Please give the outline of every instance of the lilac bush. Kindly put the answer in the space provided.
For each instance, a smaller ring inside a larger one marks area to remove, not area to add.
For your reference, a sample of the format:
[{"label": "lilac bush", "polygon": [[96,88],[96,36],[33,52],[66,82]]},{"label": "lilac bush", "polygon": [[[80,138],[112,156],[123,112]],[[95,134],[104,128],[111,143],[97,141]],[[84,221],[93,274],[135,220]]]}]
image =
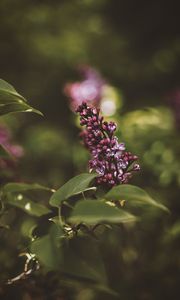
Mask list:
[{"label": "lilac bush", "polygon": [[81,136],[85,145],[91,154],[91,158],[89,162],[89,170],[97,172],[99,176],[96,180],[97,184],[104,184],[112,187],[119,184],[126,183],[132,176],[132,171],[140,171],[140,165],[134,162],[137,161],[138,157],[130,152],[125,151],[125,143],[119,143],[118,138],[114,134],[116,130],[117,124],[111,121],[107,123],[100,114],[100,110],[99,109],[88,106],[86,102],[84,102],[77,108],[76,112],[80,115],[80,125],[87,128],[81,132]]},{"label": "lilac bush", "polygon": [[[136,215],[131,213],[131,208],[150,205],[168,211],[165,207],[154,200],[143,190],[138,187],[126,184],[134,171],[138,171],[140,167],[136,162],[138,157],[130,152],[126,152],[124,143],[120,143],[115,135],[117,125],[113,122],[104,121],[99,109],[91,106],[84,102],[77,107],[77,112],[80,116],[80,124],[85,127],[81,134],[83,140],[91,155],[89,166],[90,173],[82,173],[72,178],[57,190],[35,183],[14,182],[6,182],[1,185],[0,192],[1,216],[6,214],[10,207],[14,207],[14,211],[21,209],[23,213],[28,214],[33,222],[28,225],[29,219],[22,218],[22,226],[20,225],[21,219],[17,221],[18,231],[24,235],[25,229],[21,230],[28,227],[26,235],[30,240],[25,241],[18,236],[19,244],[17,248],[20,255],[27,258],[22,272],[14,277],[7,275],[11,279],[5,280],[5,284],[13,284],[20,280],[25,279],[42,266],[45,272],[54,271],[50,275],[54,274],[63,279],[74,276],[75,282],[80,280],[109,289],[105,265],[101,253],[100,237],[109,230],[114,230],[116,225],[132,222],[134,223],[137,219]],[[27,104],[22,102],[22,98],[8,83],[1,81],[0,91],[0,100],[3,108],[7,105],[4,101],[16,95],[13,99],[15,105],[5,108],[10,112],[22,111],[33,111],[40,114],[37,110],[33,109]],[[3,124],[0,128],[0,143],[4,149],[16,158],[22,155],[21,149],[12,143],[11,135],[8,129]],[[6,224],[6,220],[0,220],[0,228],[11,231],[14,240],[14,225],[16,220],[14,216],[13,223]],[[104,226],[104,231],[100,233],[96,229],[100,226]],[[101,194],[96,185],[101,185]],[[129,206],[124,206],[124,201],[128,201]],[[11,236],[7,234],[7,238],[11,240]],[[107,228],[107,225],[115,225]],[[6,98],[1,96],[5,94]]]}]

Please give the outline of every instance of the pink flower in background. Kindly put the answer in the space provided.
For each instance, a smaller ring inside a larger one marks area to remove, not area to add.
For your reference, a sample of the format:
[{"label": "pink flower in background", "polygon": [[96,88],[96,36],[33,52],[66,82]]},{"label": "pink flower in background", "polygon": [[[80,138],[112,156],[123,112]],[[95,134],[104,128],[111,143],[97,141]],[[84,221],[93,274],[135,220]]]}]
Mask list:
[{"label": "pink flower in background", "polygon": [[16,158],[20,158],[24,155],[24,151],[22,147],[19,145],[6,145],[6,148],[10,154]]},{"label": "pink flower in background", "polygon": [[15,144],[12,143],[11,138],[11,134],[8,128],[4,124],[0,124],[0,144],[6,152],[10,154],[13,158],[19,158],[23,156],[24,152],[23,148],[19,145]]},{"label": "pink flower in background", "polygon": [[70,101],[70,106],[73,111],[75,111],[79,105],[81,105],[83,101],[85,101],[89,104],[93,105],[94,106],[98,106],[101,99],[102,95],[103,86],[105,85],[105,81],[101,78],[100,74],[94,69],[89,66],[84,65],[78,68],[79,72],[82,76],[82,81],[71,83],[66,84],[64,90],[65,94],[69,97]]}]

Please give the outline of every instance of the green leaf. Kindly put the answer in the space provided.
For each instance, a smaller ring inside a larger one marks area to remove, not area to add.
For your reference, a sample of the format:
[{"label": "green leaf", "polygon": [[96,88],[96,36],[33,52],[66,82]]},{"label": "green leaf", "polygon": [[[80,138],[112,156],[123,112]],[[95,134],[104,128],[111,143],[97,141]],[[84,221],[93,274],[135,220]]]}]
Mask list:
[{"label": "green leaf", "polygon": [[[13,103],[4,104],[0,104],[0,115],[3,115],[11,113],[20,112],[33,112],[38,114],[42,116],[43,116],[43,115],[40,111],[33,108],[29,105],[28,104],[21,102],[23,103],[19,103],[11,102]],[[22,101],[21,99],[20,101]]]},{"label": "green leaf", "polygon": [[56,270],[60,269],[60,263],[61,265],[63,259],[62,255],[61,246],[61,238],[64,234],[64,233],[60,227],[54,224],[53,224],[50,229],[49,234],[35,240],[31,245],[31,252],[36,255],[40,262],[41,263],[49,270]]},{"label": "green leaf", "polygon": [[34,218],[28,217],[26,217],[26,218],[22,224],[21,227],[21,231],[22,235],[31,239],[32,240],[34,240],[34,234],[33,236],[34,231],[37,226],[37,223]]},{"label": "green leaf", "polygon": [[3,186],[3,192],[6,193],[23,192],[31,190],[44,190],[53,192],[53,190],[47,187],[45,187],[35,183],[36,184],[19,183],[9,183]]},{"label": "green leaf", "polygon": [[43,115],[40,111],[33,108],[28,104],[26,99],[15,90],[14,87],[5,81],[1,79],[0,80],[0,115],[4,115],[9,113],[20,112],[32,112],[36,113],[40,115]]},{"label": "green leaf", "polygon": [[50,227],[49,233],[46,235],[33,241],[31,248],[31,252],[36,255],[41,264],[48,270],[59,270],[59,272],[69,278],[88,282],[93,283],[106,283],[106,277],[104,265],[102,258],[99,251],[98,243],[88,237],[76,237],[70,240],[64,239],[64,233],[61,227],[54,224]]},{"label": "green leaf", "polygon": [[125,200],[127,201],[125,205],[130,206],[137,207],[141,207],[145,205],[150,205],[161,209],[167,212],[170,211],[162,204],[157,202],[147,194],[147,192],[140,188],[132,185],[127,184],[123,184],[115,187],[110,190],[104,197],[109,200],[118,201]]},{"label": "green leaf", "polygon": [[0,93],[4,93],[3,92],[17,97],[20,98],[24,101],[26,101],[26,99],[17,92],[13,86],[4,80],[0,79]]},{"label": "green leaf", "polygon": [[23,210],[30,215],[38,217],[45,215],[51,212],[52,211],[42,204],[33,201],[23,193],[25,192],[33,190],[40,190],[51,191],[52,193],[52,190],[46,187],[42,186],[38,184],[17,183],[9,183],[5,185],[4,185],[1,191],[3,197],[3,201],[10,204]]},{"label": "green leaf", "polygon": [[54,193],[51,198],[50,200],[50,204],[53,206],[59,207],[61,205],[62,201],[66,200],[72,196],[79,194],[88,190],[91,190],[92,188],[93,187],[89,188],[89,186],[92,180],[96,177],[97,177],[97,174],[93,174],[83,173],[85,174],[81,174],[71,179]]},{"label": "green leaf", "polygon": [[118,208],[114,206],[111,206],[107,203],[101,200],[87,200],[83,201],[79,201],[76,205],[69,220],[70,222],[75,223],[79,223],[83,222],[89,224],[94,224],[103,222],[114,223],[124,223],[134,221],[136,220],[136,217],[122,209]]},{"label": "green leaf", "polygon": [[16,195],[13,193],[7,193],[6,196],[6,202],[11,205],[19,208],[23,210],[30,215],[38,217],[45,215],[51,212],[52,211],[45,206],[41,204],[33,202],[28,198],[25,196],[21,194]]}]

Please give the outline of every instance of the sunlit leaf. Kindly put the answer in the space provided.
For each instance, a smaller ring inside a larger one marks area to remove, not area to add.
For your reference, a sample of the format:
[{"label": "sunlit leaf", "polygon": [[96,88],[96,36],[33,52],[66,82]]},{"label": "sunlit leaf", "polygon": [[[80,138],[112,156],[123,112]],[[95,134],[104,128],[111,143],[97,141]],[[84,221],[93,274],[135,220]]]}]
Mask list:
[{"label": "sunlit leaf", "polygon": [[70,222],[74,223],[78,223],[83,222],[89,224],[93,224],[101,222],[116,223],[124,223],[134,221],[136,220],[136,217],[122,209],[118,208],[114,206],[111,206],[105,202],[100,200],[88,200],[84,201],[79,201],[76,205],[69,220]]},{"label": "sunlit leaf", "polygon": [[166,208],[163,204],[159,203],[149,196],[147,192],[140,188],[132,185],[127,184],[123,184],[115,187],[110,190],[104,197],[109,200],[118,201],[126,200],[125,205],[126,206],[130,205],[131,206],[136,207],[140,207],[146,205],[148,205],[156,207],[168,212],[168,208]]},{"label": "sunlit leaf", "polygon": [[52,190],[46,187],[42,186],[38,184],[17,183],[9,183],[5,185],[4,185],[1,191],[4,203],[7,203],[23,210],[30,215],[36,216],[39,217],[43,215],[45,215],[51,212],[52,211],[45,206],[43,204],[32,201],[29,196],[27,196],[23,193],[34,190],[36,191],[38,190],[51,191],[52,193]]},{"label": "sunlit leaf", "polygon": [[19,208],[25,211],[27,214],[38,217],[45,215],[51,212],[52,211],[42,204],[41,204],[34,202],[28,198],[24,195],[20,194],[16,194],[8,193],[6,195],[6,203]]},{"label": "sunlit leaf", "polygon": [[84,192],[90,189],[91,191],[92,187],[89,188],[89,186],[92,180],[96,177],[97,177],[97,174],[93,174],[83,173],[85,174],[81,174],[71,179],[54,193],[51,198],[50,200],[50,204],[53,206],[55,206],[59,207],[63,201],[74,195]]}]

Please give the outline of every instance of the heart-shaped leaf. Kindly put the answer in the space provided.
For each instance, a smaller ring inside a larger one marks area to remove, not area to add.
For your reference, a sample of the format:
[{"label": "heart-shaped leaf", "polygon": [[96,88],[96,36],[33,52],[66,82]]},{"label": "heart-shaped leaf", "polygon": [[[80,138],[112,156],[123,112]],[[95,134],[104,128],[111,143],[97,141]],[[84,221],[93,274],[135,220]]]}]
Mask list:
[{"label": "heart-shaped leaf", "polygon": [[89,186],[92,180],[96,177],[97,177],[97,174],[93,174],[83,173],[71,179],[54,193],[51,198],[50,200],[50,204],[53,206],[59,207],[61,205],[62,201],[66,200],[72,196],[82,193],[92,188],[93,187],[89,188]]}]

